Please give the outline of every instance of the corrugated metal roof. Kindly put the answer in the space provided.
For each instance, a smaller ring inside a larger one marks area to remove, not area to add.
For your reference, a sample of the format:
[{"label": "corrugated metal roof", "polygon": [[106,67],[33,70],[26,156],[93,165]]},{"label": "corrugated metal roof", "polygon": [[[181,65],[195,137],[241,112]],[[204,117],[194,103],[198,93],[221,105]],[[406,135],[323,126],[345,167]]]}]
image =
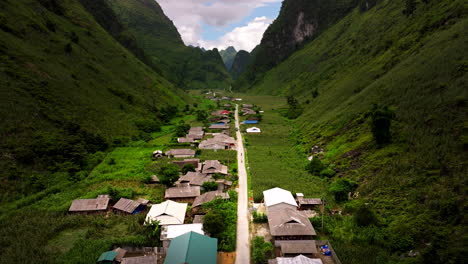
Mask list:
[{"label": "corrugated metal roof", "polygon": [[[281,242],[277,244],[280,244],[281,250],[283,254],[315,254],[318,252],[317,249],[316,244],[314,240],[292,240],[290,241],[279,241]],[[275,241],[275,245],[276,243],[278,241]]]},{"label": "corrugated metal roof", "polygon": [[187,203],[179,203],[172,201],[168,200],[160,204],[153,205],[147,215],[146,220],[148,221],[152,220],[156,220],[160,221],[160,225],[183,224],[187,208]]},{"label": "corrugated metal roof", "polygon": [[115,251],[108,251],[103,253],[102,253],[97,262],[110,261],[114,261],[114,260],[116,257],[118,253]]},{"label": "corrugated metal roof", "polygon": [[165,197],[166,199],[177,198],[192,198],[196,197],[200,195],[200,186],[190,186],[188,187],[174,187],[166,189],[165,193]]},{"label": "corrugated metal roof", "polygon": [[270,189],[263,192],[265,204],[265,206],[269,207],[270,206],[282,203],[293,205],[297,207],[297,204],[291,192],[288,191],[277,187],[276,188]]},{"label": "corrugated metal roof", "polygon": [[281,258],[283,257],[276,258],[276,262],[274,263],[281,264],[323,264],[323,263],[320,258],[313,258],[313,259],[305,257],[306,256],[300,255],[299,256],[292,258]]},{"label": "corrugated metal roof", "polygon": [[274,236],[307,236],[316,235],[316,233],[306,214],[302,211],[290,208],[286,208],[282,210],[277,210],[269,212],[267,216],[271,234]]},{"label": "corrugated metal roof", "polygon": [[216,264],[217,260],[217,239],[208,237],[194,232],[190,232],[172,239],[170,246],[168,250],[164,264],[198,263],[209,264]]},{"label": "corrugated metal roof", "polygon": [[196,198],[192,205],[192,209],[193,208],[197,207],[214,200],[217,198],[224,199],[229,199],[229,194],[227,193],[222,192],[218,191],[210,191],[212,192],[207,192]]},{"label": "corrugated metal roof", "polygon": [[95,211],[103,211],[107,210],[108,204],[110,199],[108,198],[98,198],[96,199],[82,199],[74,200],[71,205],[69,209],[70,212],[76,212]]},{"label": "corrugated metal roof", "polygon": [[144,256],[136,257],[124,258],[121,263],[122,264],[157,264],[157,256],[151,255],[149,256]]},{"label": "corrugated metal roof", "polygon": [[121,198],[113,207],[114,209],[122,211],[128,213],[132,213],[141,205],[140,203],[129,199],[123,198]]},{"label": "corrugated metal roof", "polygon": [[163,227],[161,235],[161,240],[170,240],[174,238],[182,235],[189,232],[195,232],[199,234],[204,235],[203,226],[203,224],[199,223],[195,223],[193,224],[173,225],[168,225]]}]

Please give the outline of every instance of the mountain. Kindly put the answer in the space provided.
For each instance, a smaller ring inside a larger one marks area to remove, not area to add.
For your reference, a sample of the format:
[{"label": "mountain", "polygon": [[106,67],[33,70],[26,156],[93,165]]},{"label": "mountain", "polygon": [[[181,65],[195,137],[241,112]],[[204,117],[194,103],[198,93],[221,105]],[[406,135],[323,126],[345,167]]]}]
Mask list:
[{"label": "mountain", "polygon": [[230,46],[226,50],[222,50],[221,49],[220,54],[223,60],[227,70],[230,71],[233,63],[236,56],[237,52],[234,47]]},{"label": "mountain", "polygon": [[[353,10],[353,8],[359,5],[360,0],[285,0],[282,5],[279,16],[268,28],[265,32],[261,42],[256,51],[256,56],[254,56],[246,71],[233,86],[236,90],[248,88],[257,79],[261,79],[264,73],[285,59],[294,52],[299,49],[306,43],[319,36],[325,30]],[[375,0],[371,1],[361,0],[365,2],[375,2]]]},{"label": "mountain", "polygon": [[243,50],[240,50],[236,55],[233,61],[232,67],[231,68],[229,72],[234,81],[235,80],[245,71],[245,70],[250,61],[252,55],[248,52]]},{"label": "mountain", "polygon": [[[187,99],[184,93],[144,63],[146,54],[135,45],[131,51],[123,46],[125,35],[131,39],[124,26],[114,21],[109,21],[102,27],[79,1],[31,0],[8,0],[0,2],[0,143],[0,161],[1,199],[3,203],[41,191],[63,181],[70,183],[78,181],[104,157],[104,152],[111,146],[117,146],[132,139],[147,139],[151,131],[157,130],[158,126],[177,113],[177,108],[185,106]],[[96,5],[86,7],[100,10],[102,21],[113,16],[112,12],[101,0],[93,1]],[[127,41],[130,47],[134,42]]]},{"label": "mountain", "polygon": [[[330,193],[337,192],[345,183],[356,184],[356,198],[346,202],[330,201],[330,209],[343,212],[340,216],[325,218],[325,229],[320,231],[328,236],[343,263],[461,263],[465,257],[467,226],[466,176],[468,172],[468,54],[466,29],[468,25],[466,2],[462,0],[418,1],[379,1],[372,3],[361,1],[341,19],[323,24],[320,34],[313,34],[312,39],[288,56],[297,40],[294,33],[298,21],[308,21],[306,6],[288,9],[298,1],[285,0],[280,17],[265,34],[253,67],[268,69],[261,75],[253,74],[243,88],[251,86],[250,93],[288,96],[293,114],[298,114],[294,136],[298,147],[308,154],[313,146],[324,148],[324,154],[321,161],[337,174],[323,180],[331,184]],[[260,65],[259,57],[263,50],[270,50],[272,59]],[[327,15],[330,7],[318,8],[319,18]],[[284,23],[284,17],[291,17],[292,24]],[[339,2],[329,0],[330,6]]]},{"label": "mountain", "polygon": [[229,87],[230,77],[219,54],[217,50],[213,50],[205,52],[199,48],[185,46],[176,28],[172,22],[164,13],[162,9],[156,1],[152,0],[106,0],[113,10],[122,24],[127,27],[130,33],[135,37],[135,41],[149,57],[153,64],[158,66],[164,76],[178,86],[184,89],[217,89]]}]

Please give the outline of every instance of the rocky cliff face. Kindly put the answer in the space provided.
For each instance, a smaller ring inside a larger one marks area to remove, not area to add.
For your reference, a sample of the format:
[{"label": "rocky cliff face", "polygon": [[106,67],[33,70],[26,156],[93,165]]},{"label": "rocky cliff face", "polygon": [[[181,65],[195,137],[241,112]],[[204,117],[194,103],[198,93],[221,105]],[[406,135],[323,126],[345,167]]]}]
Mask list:
[{"label": "rocky cliff face", "polygon": [[234,59],[232,66],[230,70],[231,77],[235,80],[236,79],[244,72],[251,58],[251,54],[246,51],[242,50],[240,51],[239,51]]},{"label": "rocky cliff face", "polygon": [[[374,2],[377,0],[290,0],[284,0],[279,16],[275,21],[266,31],[257,52],[244,75],[240,77],[240,81],[233,86],[239,89],[246,88],[245,84],[253,84],[258,77],[264,72],[272,68],[279,63],[283,61],[306,43],[315,38],[323,31],[335,23],[348,14],[354,8],[358,6],[363,2]],[[373,5],[368,3],[364,7]]]}]

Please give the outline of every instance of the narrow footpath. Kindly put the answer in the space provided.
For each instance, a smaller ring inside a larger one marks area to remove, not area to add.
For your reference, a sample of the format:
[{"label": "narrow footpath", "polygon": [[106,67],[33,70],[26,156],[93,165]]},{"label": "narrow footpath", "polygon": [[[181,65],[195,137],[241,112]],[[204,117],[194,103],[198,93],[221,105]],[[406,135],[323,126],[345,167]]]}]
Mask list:
[{"label": "narrow footpath", "polygon": [[238,109],[238,105],[236,105],[235,118],[236,133],[237,139],[237,143],[238,175],[239,190],[238,195],[238,209],[237,232],[237,237],[236,264],[250,264],[250,242],[249,231],[248,208],[248,199],[247,176],[244,157],[245,157],[244,148],[240,127],[239,120]]}]

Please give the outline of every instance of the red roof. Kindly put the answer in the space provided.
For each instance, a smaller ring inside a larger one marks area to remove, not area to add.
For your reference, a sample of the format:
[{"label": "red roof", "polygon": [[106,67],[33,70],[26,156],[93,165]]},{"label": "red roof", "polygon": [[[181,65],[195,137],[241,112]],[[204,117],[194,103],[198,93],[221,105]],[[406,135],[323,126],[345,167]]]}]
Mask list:
[{"label": "red roof", "polygon": [[226,110],[225,110],[220,113],[222,114],[230,114],[230,111]]}]

